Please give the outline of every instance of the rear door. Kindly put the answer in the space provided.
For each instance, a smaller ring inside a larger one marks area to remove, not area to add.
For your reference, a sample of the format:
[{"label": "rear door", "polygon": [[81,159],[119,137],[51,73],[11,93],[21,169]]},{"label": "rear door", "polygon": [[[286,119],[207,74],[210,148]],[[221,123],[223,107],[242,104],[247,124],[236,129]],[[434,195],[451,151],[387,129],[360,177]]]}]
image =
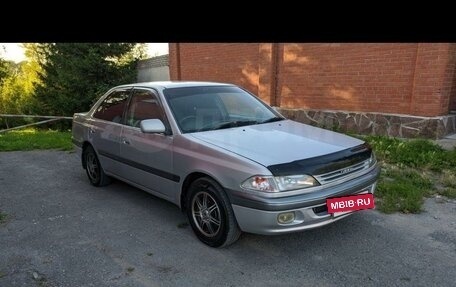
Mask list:
[{"label": "rear door", "polygon": [[120,149],[120,143],[121,131],[123,126],[125,110],[127,105],[128,99],[131,89],[120,89],[112,91],[101,103],[93,113],[92,118],[89,122],[89,133],[88,137],[98,155],[101,164],[106,172],[118,175],[121,173],[121,166],[118,160]]},{"label": "rear door", "polygon": [[172,147],[173,139],[173,135],[143,133],[140,129],[140,121],[147,119],[160,119],[169,129],[169,125],[166,118],[163,108],[155,91],[150,89],[142,89],[136,88],[133,92],[125,117],[125,125],[122,131],[121,136],[120,154],[123,162],[123,169],[122,174],[126,179],[151,191],[162,197],[172,200],[175,198],[173,191],[179,181],[179,177],[173,174],[173,151]]}]

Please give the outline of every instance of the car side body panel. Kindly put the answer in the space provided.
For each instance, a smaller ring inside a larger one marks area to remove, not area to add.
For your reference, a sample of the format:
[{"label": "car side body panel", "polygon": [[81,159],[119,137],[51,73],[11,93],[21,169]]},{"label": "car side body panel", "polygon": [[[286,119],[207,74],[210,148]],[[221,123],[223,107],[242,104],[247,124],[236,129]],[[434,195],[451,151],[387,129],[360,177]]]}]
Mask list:
[{"label": "car side body panel", "polygon": [[141,185],[160,194],[166,199],[172,200],[175,196],[176,183],[180,182],[180,177],[173,172],[173,137],[160,134],[152,134],[142,133],[139,128],[129,127],[125,126],[122,131],[120,145],[120,152],[118,160],[122,165],[122,173],[124,177],[138,185]]}]

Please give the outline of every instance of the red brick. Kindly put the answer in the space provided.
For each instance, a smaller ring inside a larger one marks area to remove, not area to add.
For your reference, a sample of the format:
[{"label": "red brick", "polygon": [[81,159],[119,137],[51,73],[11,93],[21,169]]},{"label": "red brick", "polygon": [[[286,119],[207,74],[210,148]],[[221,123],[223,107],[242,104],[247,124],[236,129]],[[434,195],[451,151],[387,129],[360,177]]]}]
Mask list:
[{"label": "red brick", "polygon": [[393,113],[432,116],[447,114],[450,109],[456,110],[456,44],[377,44],[373,43],[361,44],[318,44],[314,43],[304,44],[227,44],[208,43],[204,44],[170,44],[170,74],[172,80],[205,80],[235,83],[253,92],[269,103],[291,108],[328,109],[354,111]]}]

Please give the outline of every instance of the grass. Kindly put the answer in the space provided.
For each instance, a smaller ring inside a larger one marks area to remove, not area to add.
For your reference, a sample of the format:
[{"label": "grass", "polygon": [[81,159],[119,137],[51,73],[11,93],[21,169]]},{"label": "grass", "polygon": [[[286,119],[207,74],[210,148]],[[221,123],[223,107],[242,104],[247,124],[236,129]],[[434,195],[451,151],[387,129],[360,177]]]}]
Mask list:
[{"label": "grass", "polygon": [[382,172],[378,184],[376,195],[378,199],[377,203],[378,209],[386,213],[398,212],[411,213],[418,213],[422,211],[423,197],[439,194],[451,198],[456,198],[456,149],[449,151],[443,149],[429,140],[418,139],[416,140],[402,140],[379,136],[368,136],[363,139],[371,144],[382,167]]},{"label": "grass", "polygon": [[0,133],[0,151],[19,151],[41,149],[47,149],[72,150],[71,131],[65,131],[43,130],[30,128],[26,129],[16,130],[5,133]]},{"label": "grass", "polygon": [[440,194],[449,198],[456,199],[456,188],[447,188],[443,190]]},{"label": "grass", "polygon": [[6,222],[8,217],[8,215],[0,211],[0,224],[2,224]]},{"label": "grass", "polygon": [[431,181],[425,176],[414,169],[408,168],[400,168],[396,165],[389,165],[383,164],[383,173],[377,188],[377,195],[380,199],[379,209],[385,213],[389,213],[397,211],[401,211],[405,213],[415,213],[420,212],[424,196],[428,196],[433,185]]},{"label": "grass", "polygon": [[389,163],[405,166],[424,169],[428,169],[436,171],[442,171],[443,169],[456,168],[456,150],[451,151],[447,151],[430,141],[422,139],[410,140],[406,141],[393,138],[374,136],[370,136],[365,138],[372,146],[375,149],[377,157]]}]

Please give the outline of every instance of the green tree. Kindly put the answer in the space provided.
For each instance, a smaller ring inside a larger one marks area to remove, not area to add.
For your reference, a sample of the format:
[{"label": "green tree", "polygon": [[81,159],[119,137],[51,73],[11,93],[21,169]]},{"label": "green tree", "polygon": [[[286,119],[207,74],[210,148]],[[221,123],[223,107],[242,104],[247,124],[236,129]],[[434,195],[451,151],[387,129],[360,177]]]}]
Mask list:
[{"label": "green tree", "polygon": [[1,85],[4,79],[8,76],[9,72],[8,62],[0,58],[0,85]]},{"label": "green tree", "polygon": [[[32,110],[33,102],[32,94],[33,86],[30,75],[30,71],[28,71],[28,63],[25,61],[17,64],[10,62],[10,72],[7,77],[5,77],[0,86],[0,114],[30,114]],[[19,125],[30,122],[23,119],[15,118],[2,118],[0,121],[0,128]]]},{"label": "green tree", "polygon": [[23,114],[30,114],[35,105],[33,95],[35,84],[39,83],[38,74],[40,70],[40,66],[38,62],[38,54],[35,52],[38,46],[37,44],[24,44],[25,52],[27,60],[17,64],[11,61],[6,61],[6,76],[4,76],[0,82],[0,113]]},{"label": "green tree", "polygon": [[136,61],[142,56],[141,47],[133,43],[55,43],[51,44],[39,44],[33,51],[42,70],[39,74],[39,81],[36,85],[35,94],[35,99],[38,104],[35,109],[35,113],[54,115],[60,115],[71,116],[74,112],[87,111],[96,99],[108,90],[112,86],[134,82],[136,78]]}]

